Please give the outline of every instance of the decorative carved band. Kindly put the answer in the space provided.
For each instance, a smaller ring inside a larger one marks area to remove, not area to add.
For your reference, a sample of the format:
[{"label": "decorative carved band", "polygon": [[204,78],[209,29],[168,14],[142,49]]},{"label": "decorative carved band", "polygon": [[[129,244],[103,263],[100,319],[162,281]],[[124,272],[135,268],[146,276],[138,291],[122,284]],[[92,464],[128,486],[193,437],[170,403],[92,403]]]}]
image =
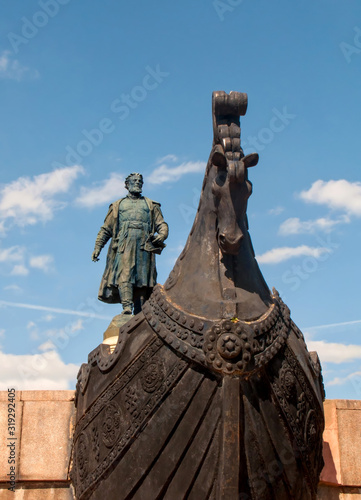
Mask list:
[{"label": "decorative carved band", "polygon": [[141,356],[136,359],[122,374],[121,377],[117,378],[102,394],[82,417],[77,424],[74,436],[74,442],[76,441],[79,435],[83,430],[103,409],[129,382],[143,367],[146,362],[162,347],[163,342],[155,337],[143,352]]},{"label": "decorative carved band", "polygon": [[169,345],[188,359],[221,374],[234,374],[242,376],[248,376],[269,362],[279,351],[285,343],[288,337],[291,323],[289,310],[280,298],[277,292],[273,290],[273,304],[267,313],[255,321],[247,322],[236,319],[232,320],[211,321],[191,315],[179,309],[169,302],[162,286],[157,284],[150,299],[143,307],[145,317],[152,329]]},{"label": "decorative carved band", "polygon": [[[155,409],[159,406],[160,402],[172,389],[187,368],[187,362],[168,351],[171,355],[159,352],[161,348],[166,349],[162,340],[155,336],[145,349],[118,379],[106,389],[77,424],[74,435],[74,443],[73,466],[71,473],[72,480],[75,486],[77,498],[81,500],[88,498],[92,489],[101,479],[118,459],[122,456],[133,441],[136,434],[147,425]],[[91,448],[97,451],[91,454]]]},{"label": "decorative carved band", "polygon": [[312,490],[317,483],[320,470],[317,469],[317,465],[322,467],[322,442],[319,438],[322,434],[324,427],[323,413],[314,389],[305,375],[304,371],[290,348],[286,347],[284,351],[284,357],[281,368],[275,377],[271,377],[270,381],[273,392],[290,428],[299,452],[302,458],[301,462],[304,466],[306,477]]}]

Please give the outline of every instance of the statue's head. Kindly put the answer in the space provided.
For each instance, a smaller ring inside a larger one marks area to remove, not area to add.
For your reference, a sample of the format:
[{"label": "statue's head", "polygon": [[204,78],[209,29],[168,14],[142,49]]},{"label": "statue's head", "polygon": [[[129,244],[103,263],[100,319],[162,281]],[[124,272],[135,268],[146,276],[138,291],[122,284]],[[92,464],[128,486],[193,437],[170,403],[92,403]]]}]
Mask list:
[{"label": "statue's head", "polygon": [[139,194],[142,192],[143,182],[143,178],[142,174],[138,173],[131,173],[126,177],[125,182],[125,186],[129,193],[134,194]]}]

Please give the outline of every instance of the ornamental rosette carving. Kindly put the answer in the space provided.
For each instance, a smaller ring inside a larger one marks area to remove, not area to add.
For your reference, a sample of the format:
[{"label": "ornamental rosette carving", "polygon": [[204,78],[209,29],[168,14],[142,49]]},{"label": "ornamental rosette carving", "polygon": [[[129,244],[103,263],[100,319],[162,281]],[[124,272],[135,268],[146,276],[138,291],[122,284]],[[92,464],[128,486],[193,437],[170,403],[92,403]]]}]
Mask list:
[{"label": "ornamental rosette carving", "polygon": [[158,389],[162,383],[164,378],[164,367],[162,362],[158,359],[154,359],[145,366],[141,376],[141,385],[145,392],[151,393]]},{"label": "ornamental rosette carving", "polygon": [[284,391],[286,397],[290,400],[294,395],[297,399],[296,379],[295,375],[292,369],[285,360],[279,373],[280,384]]},{"label": "ornamental rosette carving", "polygon": [[252,361],[252,344],[251,346],[252,329],[240,323],[235,323],[230,320],[225,320],[215,325],[205,336],[205,342],[203,348],[206,354],[206,359],[212,366],[214,370],[221,372],[225,372],[230,374],[236,372],[243,372],[247,370]]},{"label": "ornamental rosette carving", "polygon": [[121,428],[121,410],[119,406],[115,401],[111,401],[105,408],[101,426],[102,433],[101,434],[103,443],[109,448],[113,446],[116,442],[120,434]]}]

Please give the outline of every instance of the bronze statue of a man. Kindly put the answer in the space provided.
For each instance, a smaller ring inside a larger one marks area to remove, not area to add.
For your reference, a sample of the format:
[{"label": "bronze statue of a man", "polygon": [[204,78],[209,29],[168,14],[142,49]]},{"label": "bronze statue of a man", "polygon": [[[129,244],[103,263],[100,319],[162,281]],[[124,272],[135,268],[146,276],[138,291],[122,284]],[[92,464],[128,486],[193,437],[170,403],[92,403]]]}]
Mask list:
[{"label": "bronze statue of a man", "polygon": [[93,261],[98,261],[99,254],[109,239],[111,239],[107,257],[106,266],[102,279],[98,295],[98,299],[108,303],[123,303],[123,314],[132,314],[134,304],[134,314],[140,312],[142,304],[149,298],[151,292],[156,283],[157,274],[155,263],[155,254],[160,254],[165,246],[164,241],[168,235],[168,224],[164,221],[159,203],[142,196],[143,176],[138,173],[132,173],[125,179],[125,186],[128,191],[127,196],[118,200],[111,204],[103,225],[98,233],[92,258]]}]

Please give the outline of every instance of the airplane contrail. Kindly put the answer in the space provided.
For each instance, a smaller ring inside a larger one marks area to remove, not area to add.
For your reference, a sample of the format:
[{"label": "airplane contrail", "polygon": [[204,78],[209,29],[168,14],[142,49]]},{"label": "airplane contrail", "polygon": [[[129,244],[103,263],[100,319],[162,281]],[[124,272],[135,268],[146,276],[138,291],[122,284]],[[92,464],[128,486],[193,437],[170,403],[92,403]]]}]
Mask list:
[{"label": "airplane contrail", "polygon": [[67,309],[57,308],[31,304],[12,302],[0,300],[0,307],[3,306],[15,307],[20,308],[36,310],[51,312],[62,314],[73,315],[98,319],[112,320],[112,316],[105,316],[90,312]]},{"label": "airplane contrail", "polygon": [[313,329],[324,329],[333,327],[344,326],[355,324],[360,324],[361,322],[361,320],[352,320],[354,321],[349,321],[337,323],[327,324],[315,326],[303,327],[302,330]]}]

